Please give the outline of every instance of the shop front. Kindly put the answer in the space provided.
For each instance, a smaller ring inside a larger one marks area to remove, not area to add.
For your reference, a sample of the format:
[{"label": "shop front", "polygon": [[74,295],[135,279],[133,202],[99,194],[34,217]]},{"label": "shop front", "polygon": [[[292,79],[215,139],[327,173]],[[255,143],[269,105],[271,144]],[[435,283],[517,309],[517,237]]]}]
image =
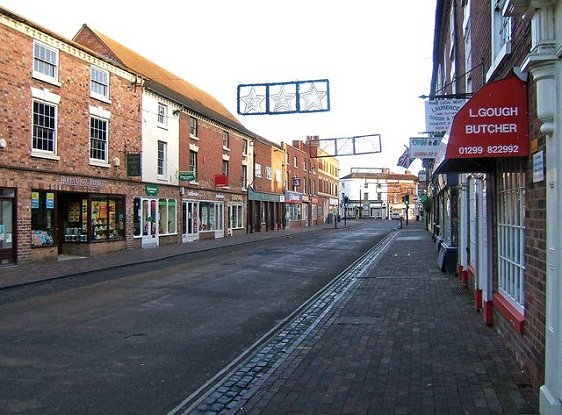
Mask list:
[{"label": "shop front", "polygon": [[[441,243],[437,262],[447,262],[447,256],[451,248],[461,251],[458,262],[455,254],[456,269],[464,283],[468,283],[474,294],[476,310],[482,309],[485,324],[493,324],[493,308],[521,334],[525,317],[525,188],[526,182],[525,173],[529,148],[526,82],[514,74],[501,80],[485,85],[464,105],[454,118],[449,134],[444,137],[433,173],[433,187],[437,213],[435,230]],[[458,181],[459,173],[467,174]],[[497,275],[492,274],[495,268]]]},{"label": "shop front", "polygon": [[90,256],[109,251],[124,249],[126,245],[126,221],[125,194],[105,180],[86,177],[70,176],[63,176],[54,177],[44,177],[48,181],[53,180],[48,190],[37,188],[26,189],[21,187],[18,197],[22,198],[23,204],[30,207],[31,218],[30,261],[35,262],[54,260],[58,255],[77,256]]},{"label": "shop front", "polygon": [[255,191],[250,187],[248,190],[248,232],[270,231],[283,228],[283,204],[284,196],[279,194]]},{"label": "shop front", "polygon": [[0,265],[4,265],[14,263],[16,260],[16,251],[15,230],[14,228],[16,223],[15,200],[15,189],[4,188],[0,188]]},{"label": "shop front", "polygon": [[189,190],[186,199],[182,200],[182,242],[184,243],[202,240],[223,238],[225,234],[224,228],[225,224],[225,195],[222,193],[204,192]]},{"label": "shop front", "polygon": [[292,227],[299,227],[303,226],[303,215],[302,211],[303,207],[303,194],[298,192],[290,191],[285,191],[284,199],[285,201],[285,220],[287,228]]}]

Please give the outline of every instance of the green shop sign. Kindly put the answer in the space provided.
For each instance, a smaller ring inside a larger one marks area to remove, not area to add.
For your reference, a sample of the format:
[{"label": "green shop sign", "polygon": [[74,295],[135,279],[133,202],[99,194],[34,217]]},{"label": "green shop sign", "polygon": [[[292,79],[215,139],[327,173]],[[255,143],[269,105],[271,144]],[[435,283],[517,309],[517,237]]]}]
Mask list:
[{"label": "green shop sign", "polygon": [[194,172],[190,171],[179,171],[179,173],[178,177],[179,181],[193,181],[195,180],[195,176]]},{"label": "green shop sign", "polygon": [[158,186],[154,184],[147,184],[145,188],[146,194],[148,196],[157,196],[158,194]]}]

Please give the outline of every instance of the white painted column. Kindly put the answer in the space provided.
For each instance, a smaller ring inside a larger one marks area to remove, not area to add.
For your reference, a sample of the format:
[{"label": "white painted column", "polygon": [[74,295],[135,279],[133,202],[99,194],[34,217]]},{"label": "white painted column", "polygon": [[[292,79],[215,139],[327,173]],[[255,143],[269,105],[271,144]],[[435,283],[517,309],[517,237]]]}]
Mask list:
[{"label": "white painted column", "polygon": [[468,213],[468,183],[466,174],[462,174],[459,176],[460,182],[459,207],[460,216],[459,214],[459,241],[458,245],[459,253],[459,263],[464,271],[466,271],[468,267],[468,257],[467,250],[469,242],[468,239],[468,228],[469,224]]},{"label": "white painted column", "polygon": [[562,181],[557,179],[562,176],[562,129],[560,113],[562,109],[562,65],[560,61],[562,49],[555,39],[562,39],[562,29],[558,27],[562,21],[562,10],[561,1],[536,1],[535,7],[540,6],[533,11],[532,24],[533,49],[524,62],[523,68],[531,73],[536,84],[537,116],[542,121],[541,132],[546,135],[546,217],[547,221],[546,244],[546,316],[545,339],[545,383],[540,389],[540,415],[562,415],[562,273],[560,260],[562,251],[559,234],[559,225],[562,221],[562,206],[559,202],[559,198],[562,194]]}]

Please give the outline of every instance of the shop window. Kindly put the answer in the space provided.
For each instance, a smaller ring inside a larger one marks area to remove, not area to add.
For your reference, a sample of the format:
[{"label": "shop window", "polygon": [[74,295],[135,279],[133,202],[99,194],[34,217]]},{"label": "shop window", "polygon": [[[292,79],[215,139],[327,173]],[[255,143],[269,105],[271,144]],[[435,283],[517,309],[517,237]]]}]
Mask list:
[{"label": "shop window", "polygon": [[519,310],[523,313],[524,305],[525,244],[525,223],[524,219],[525,205],[525,174],[520,163],[511,159],[502,159],[500,168],[502,172],[499,177],[497,202],[498,206],[498,271],[500,292],[511,300]]},{"label": "shop window", "polygon": [[266,222],[266,206],[265,202],[260,202],[261,223],[261,224],[265,224]]},{"label": "shop window", "polygon": [[221,202],[200,202],[199,213],[199,231],[212,231],[224,229],[221,222],[222,218]]},{"label": "shop window", "polygon": [[32,191],[31,203],[32,211],[32,247],[53,245],[55,241],[54,228],[54,220],[55,210],[54,193],[50,192],[44,192]]},{"label": "shop window", "polygon": [[159,199],[158,206],[159,206],[158,215],[158,225],[159,223],[158,231],[160,235],[176,234],[176,230],[177,222],[176,199]]},{"label": "shop window", "polygon": [[286,207],[286,218],[290,221],[300,221],[301,219],[301,213],[302,209],[301,204],[287,204]]},{"label": "shop window", "polygon": [[[91,196],[91,235],[92,241],[102,241],[120,239],[124,238],[125,234],[125,206],[124,199],[121,197]],[[82,208],[84,209],[84,200]]]},{"label": "shop window", "polygon": [[230,212],[231,214],[229,220],[229,228],[234,229],[240,229],[244,227],[243,222],[243,205],[241,204],[232,204],[230,207]]},{"label": "shop window", "polygon": [[137,237],[152,235],[150,236],[156,236],[156,219],[158,214],[157,209],[157,203],[156,199],[134,198],[134,220],[133,218],[134,225],[134,236]]}]

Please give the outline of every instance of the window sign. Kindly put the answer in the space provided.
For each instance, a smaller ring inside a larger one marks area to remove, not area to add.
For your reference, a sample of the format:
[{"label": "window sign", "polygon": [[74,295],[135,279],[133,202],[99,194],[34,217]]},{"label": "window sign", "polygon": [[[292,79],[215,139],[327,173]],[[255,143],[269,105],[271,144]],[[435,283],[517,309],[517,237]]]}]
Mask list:
[{"label": "window sign", "polygon": [[54,209],[54,193],[46,193],[46,209]]},{"label": "window sign", "polygon": [[39,207],[39,192],[32,192],[31,208],[34,209],[40,208]]}]

